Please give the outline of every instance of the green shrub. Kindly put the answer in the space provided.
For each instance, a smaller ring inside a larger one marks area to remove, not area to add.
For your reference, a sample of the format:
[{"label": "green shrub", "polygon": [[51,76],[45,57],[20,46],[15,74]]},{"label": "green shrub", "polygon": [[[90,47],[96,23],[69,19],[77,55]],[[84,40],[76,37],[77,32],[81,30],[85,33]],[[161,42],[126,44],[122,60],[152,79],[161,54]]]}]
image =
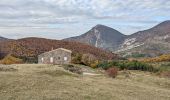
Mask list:
[{"label": "green shrub", "polygon": [[115,66],[121,70],[127,69],[128,70],[137,70],[146,71],[155,72],[159,70],[150,65],[142,62],[136,61],[105,61],[101,63],[96,66],[102,68],[106,70],[111,67],[114,66]]},{"label": "green shrub", "polygon": [[128,55],[124,58],[131,58],[129,57],[135,58],[139,58],[148,56],[146,54],[134,53],[130,55]]},{"label": "green shrub", "polygon": [[18,57],[23,60],[24,63],[38,63],[38,58],[36,57],[31,57],[21,56],[23,57]]},{"label": "green shrub", "polygon": [[106,61],[100,63],[96,66],[98,67],[106,70],[107,69],[111,67],[112,66],[108,66],[108,62]]},{"label": "green shrub", "polygon": [[126,69],[131,70],[135,70],[148,71],[153,72],[155,70],[152,66],[145,63],[140,62],[136,61],[130,61],[132,62],[127,62],[125,65]]}]

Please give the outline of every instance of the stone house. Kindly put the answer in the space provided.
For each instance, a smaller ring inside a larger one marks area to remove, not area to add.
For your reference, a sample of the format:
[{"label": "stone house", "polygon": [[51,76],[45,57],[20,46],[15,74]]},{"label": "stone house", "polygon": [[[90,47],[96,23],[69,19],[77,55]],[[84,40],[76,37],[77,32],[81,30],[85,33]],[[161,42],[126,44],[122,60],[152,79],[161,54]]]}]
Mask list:
[{"label": "stone house", "polygon": [[41,64],[69,64],[71,61],[71,56],[72,52],[73,51],[69,50],[63,48],[60,48],[47,52],[44,53],[39,55],[38,58],[38,63]]}]

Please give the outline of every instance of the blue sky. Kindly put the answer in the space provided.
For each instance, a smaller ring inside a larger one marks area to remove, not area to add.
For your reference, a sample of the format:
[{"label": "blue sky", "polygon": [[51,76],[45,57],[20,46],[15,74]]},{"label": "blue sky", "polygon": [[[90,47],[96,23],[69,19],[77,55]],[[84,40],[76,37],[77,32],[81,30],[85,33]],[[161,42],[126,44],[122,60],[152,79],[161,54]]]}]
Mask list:
[{"label": "blue sky", "polygon": [[9,38],[15,38],[13,39],[28,37],[42,37],[56,39],[61,39],[73,36],[76,36],[84,33],[90,29],[97,24],[101,24],[106,25],[115,29],[127,35],[142,30],[150,28],[155,25],[161,22],[166,20],[170,20],[170,0],[0,0],[0,35]]}]

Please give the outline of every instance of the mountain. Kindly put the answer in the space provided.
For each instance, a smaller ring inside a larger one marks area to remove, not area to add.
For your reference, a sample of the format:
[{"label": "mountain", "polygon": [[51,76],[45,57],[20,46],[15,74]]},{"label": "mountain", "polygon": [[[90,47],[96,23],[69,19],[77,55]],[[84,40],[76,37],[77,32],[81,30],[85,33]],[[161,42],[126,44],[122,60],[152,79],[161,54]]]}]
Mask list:
[{"label": "mountain", "polygon": [[149,29],[142,31],[140,31],[131,35],[127,36],[123,43],[120,46],[119,50],[116,52],[123,52],[127,54],[138,53],[138,54],[141,53],[145,54],[149,56],[154,56],[163,54],[170,53],[170,21],[168,20],[169,21],[165,21]]},{"label": "mountain", "polygon": [[102,25],[97,25],[87,32],[86,33],[79,36],[68,38],[63,40],[71,41],[75,41],[83,43],[89,44],[96,47],[105,49],[117,53],[124,55],[140,54],[144,54],[146,56],[155,56],[163,54],[170,53],[170,20],[167,20],[149,29],[142,31],[137,32],[131,35],[124,35],[118,31],[112,28]]},{"label": "mountain", "polygon": [[97,25],[90,30],[84,34],[83,34],[79,36],[68,38],[63,40],[71,41],[75,41],[88,44],[96,47],[105,49],[113,51],[114,50],[118,48],[119,46],[123,41],[125,37],[125,35],[124,35],[118,31],[109,27],[102,25]]},{"label": "mountain", "polygon": [[75,53],[84,54],[91,54],[95,56],[100,59],[113,59],[117,57],[118,56],[112,53],[95,47],[80,43],[76,42],[71,42],[60,40],[54,40],[41,38],[37,38],[33,37],[34,38],[26,38],[15,40],[0,42],[0,53],[3,54],[11,54],[18,57],[36,57],[40,54],[49,51],[53,48],[54,49],[61,48],[65,48],[73,51],[73,55],[77,54]]},{"label": "mountain", "polygon": [[95,55],[95,56],[103,59],[104,58],[113,58],[116,56],[112,53],[101,49],[104,49],[109,50],[116,53],[122,54],[123,56],[134,55],[147,56],[151,57],[160,55],[170,53],[170,20],[167,20],[149,29],[142,31],[137,32],[131,35],[124,35],[118,31],[112,28],[102,25],[97,25],[87,32],[86,33],[79,36],[68,38],[60,41],[58,40],[54,40],[38,38],[26,38],[17,40],[13,40],[5,41],[3,40],[9,40],[0,36],[0,51],[3,53],[10,53],[14,54],[18,56],[36,56],[41,53],[47,51],[49,51],[52,47],[57,48],[61,47],[72,50],[75,53],[89,53]]},{"label": "mountain", "polygon": [[3,41],[9,40],[8,39],[0,36],[0,42]]}]

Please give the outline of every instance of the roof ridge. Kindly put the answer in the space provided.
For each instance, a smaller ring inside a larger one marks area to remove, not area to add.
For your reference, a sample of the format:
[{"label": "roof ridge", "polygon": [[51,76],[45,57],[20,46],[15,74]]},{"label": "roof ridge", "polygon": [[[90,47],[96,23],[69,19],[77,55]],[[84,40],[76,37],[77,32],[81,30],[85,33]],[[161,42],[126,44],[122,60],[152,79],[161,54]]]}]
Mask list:
[{"label": "roof ridge", "polygon": [[56,49],[42,53],[40,55],[52,52],[60,49],[60,50],[64,50],[64,51],[72,53],[72,51],[64,48],[58,48]]},{"label": "roof ridge", "polygon": [[[56,49],[42,53],[43,54],[52,52],[60,49],[61,50],[62,50],[72,53],[72,51],[64,48],[58,48]],[[40,55],[41,55],[41,54],[40,53]]]},{"label": "roof ridge", "polygon": [[[57,49],[61,49],[65,51],[71,52],[73,51],[63,48],[59,48]],[[57,50],[56,48],[55,50]]]}]

